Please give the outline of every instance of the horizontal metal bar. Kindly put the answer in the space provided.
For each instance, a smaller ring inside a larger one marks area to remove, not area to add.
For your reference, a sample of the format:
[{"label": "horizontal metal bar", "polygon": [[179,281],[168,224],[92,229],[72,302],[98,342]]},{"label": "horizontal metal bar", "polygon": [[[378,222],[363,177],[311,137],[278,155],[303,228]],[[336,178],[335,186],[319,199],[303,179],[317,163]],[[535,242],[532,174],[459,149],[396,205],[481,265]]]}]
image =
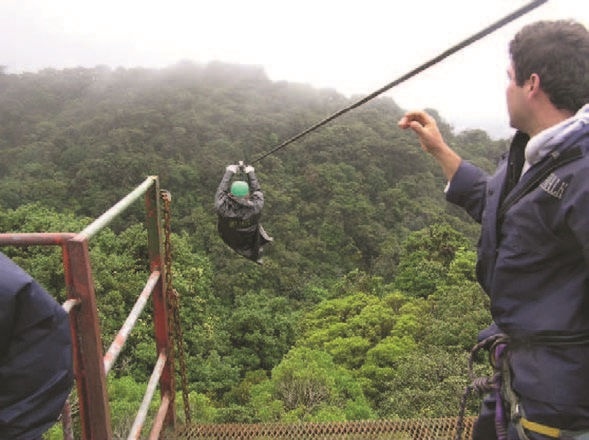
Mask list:
[{"label": "horizontal metal bar", "polygon": [[76,235],[73,233],[2,233],[0,236],[0,245],[22,246],[39,245],[61,245]]},{"label": "horizontal metal bar", "polygon": [[171,399],[168,392],[162,398],[160,406],[157,413],[150,433],[149,440],[159,440],[160,436],[163,426],[168,410]]},{"label": "horizontal metal bar", "polygon": [[143,290],[139,296],[134,306],[113,342],[104,356],[104,363],[105,375],[107,375],[118,357],[125,343],[139,316],[145,307],[148,299],[155,287],[161,275],[160,271],[154,271],[151,274]]},{"label": "horizontal metal bar", "polygon": [[141,196],[146,193],[149,188],[153,185],[156,179],[156,176],[149,176],[144,182],[137,187],[130,193],[113,206],[78,234],[88,239],[109,224],[112,220],[126,209]]},{"label": "horizontal metal bar", "polygon": [[147,387],[143,400],[131,430],[126,440],[138,440],[140,437],[141,431],[146,418],[149,407],[166,363],[167,359],[166,353],[162,351],[159,356],[149,381]]}]

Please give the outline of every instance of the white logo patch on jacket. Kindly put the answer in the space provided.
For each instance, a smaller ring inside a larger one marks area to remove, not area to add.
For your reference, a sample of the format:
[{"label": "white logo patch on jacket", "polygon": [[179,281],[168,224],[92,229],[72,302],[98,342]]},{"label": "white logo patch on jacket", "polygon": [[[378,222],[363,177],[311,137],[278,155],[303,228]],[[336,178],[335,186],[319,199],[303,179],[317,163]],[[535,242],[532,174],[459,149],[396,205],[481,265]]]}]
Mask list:
[{"label": "white logo patch on jacket", "polygon": [[564,182],[557,176],[553,172],[540,184],[540,188],[552,196],[558,199],[562,199],[567,187],[568,187],[568,183]]}]

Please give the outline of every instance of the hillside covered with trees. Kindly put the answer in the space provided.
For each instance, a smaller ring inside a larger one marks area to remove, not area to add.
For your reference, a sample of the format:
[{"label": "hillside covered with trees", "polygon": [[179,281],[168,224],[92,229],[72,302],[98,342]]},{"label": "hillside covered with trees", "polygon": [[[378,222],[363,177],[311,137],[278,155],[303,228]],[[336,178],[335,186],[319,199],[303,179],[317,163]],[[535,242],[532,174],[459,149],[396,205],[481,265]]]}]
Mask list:
[{"label": "hillside covered with trees", "polygon": [[[218,238],[213,196],[227,164],[252,161],[287,139],[353,102],[332,90],[269,80],[261,68],[214,63],[203,65],[184,62],[162,70],[106,68],[51,70],[16,75],[0,73],[0,227],[3,232],[79,231],[149,176],[158,174],[162,187],[172,192],[174,284],[180,294],[182,323],[188,358],[191,401],[196,421],[219,422],[319,421],[457,415],[461,393],[467,382],[467,356],[479,330],[490,323],[486,299],[473,277],[478,226],[443,198],[444,179],[433,160],[421,151],[414,134],[400,130],[396,124],[404,110],[386,96],[371,101],[255,164],[266,200],[262,223],[275,242],[266,249],[263,266],[237,256]],[[111,341],[144,283],[146,252],[143,206],[138,206],[91,241],[91,255],[105,341]],[[133,415],[154,360],[151,321],[142,319],[109,378],[114,421],[123,426]],[[482,131],[456,132],[432,109],[448,142],[467,159],[491,171],[507,142],[492,140]],[[64,285],[59,253],[50,248],[2,248],[37,277],[48,290],[63,298]]]}]

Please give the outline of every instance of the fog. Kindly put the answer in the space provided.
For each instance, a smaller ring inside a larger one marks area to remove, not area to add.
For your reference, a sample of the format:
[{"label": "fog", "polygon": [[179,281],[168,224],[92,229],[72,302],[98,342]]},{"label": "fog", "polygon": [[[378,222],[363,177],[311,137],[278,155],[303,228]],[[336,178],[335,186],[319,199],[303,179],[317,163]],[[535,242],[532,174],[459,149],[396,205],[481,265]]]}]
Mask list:
[{"label": "fog", "polygon": [[[344,2],[333,0],[248,0],[165,0],[106,0],[95,2],[79,0],[4,0],[0,4],[0,63],[7,73],[34,72],[44,68],[91,67],[97,66],[161,68],[186,60],[202,63],[214,61],[262,66],[270,79],[304,83],[320,88],[330,88],[350,97],[361,97],[371,93],[531,1],[516,0],[424,0],[418,3],[393,0],[365,0],[361,2]],[[589,3],[584,0],[552,0],[386,93],[405,109],[433,107],[458,130],[480,127],[498,138],[511,135],[505,112],[504,92],[508,59],[507,46],[514,33],[526,23],[542,19],[574,18],[589,26]]]}]

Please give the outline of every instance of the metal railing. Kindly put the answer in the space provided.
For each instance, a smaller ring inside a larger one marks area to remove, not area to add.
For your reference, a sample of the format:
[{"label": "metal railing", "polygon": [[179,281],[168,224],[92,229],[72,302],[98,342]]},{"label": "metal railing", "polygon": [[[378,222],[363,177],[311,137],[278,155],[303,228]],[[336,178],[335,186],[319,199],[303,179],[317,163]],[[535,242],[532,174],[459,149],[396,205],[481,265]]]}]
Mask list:
[{"label": "metal railing", "polygon": [[[0,233],[0,245],[21,246],[61,246],[67,297],[63,307],[69,313],[73,347],[74,369],[79,406],[79,411],[82,440],[109,440],[113,438],[110,409],[106,385],[106,377],[121,351],[135,323],[151,296],[153,301],[153,316],[157,359],[144,398],[127,439],[139,439],[146,419],[149,406],[159,384],[161,401],[148,439],[158,439],[164,427],[176,428],[176,418],[174,406],[174,367],[169,355],[172,343],[168,326],[168,305],[166,283],[166,265],[164,260],[159,180],[157,176],[149,176],[144,182],[79,233],[62,232],[56,233]],[[89,253],[89,240],[109,224],[143,195],[145,204],[150,274],[144,288],[130,313],[104,356]],[[65,405],[63,419],[64,439],[72,438],[69,402]]]}]

